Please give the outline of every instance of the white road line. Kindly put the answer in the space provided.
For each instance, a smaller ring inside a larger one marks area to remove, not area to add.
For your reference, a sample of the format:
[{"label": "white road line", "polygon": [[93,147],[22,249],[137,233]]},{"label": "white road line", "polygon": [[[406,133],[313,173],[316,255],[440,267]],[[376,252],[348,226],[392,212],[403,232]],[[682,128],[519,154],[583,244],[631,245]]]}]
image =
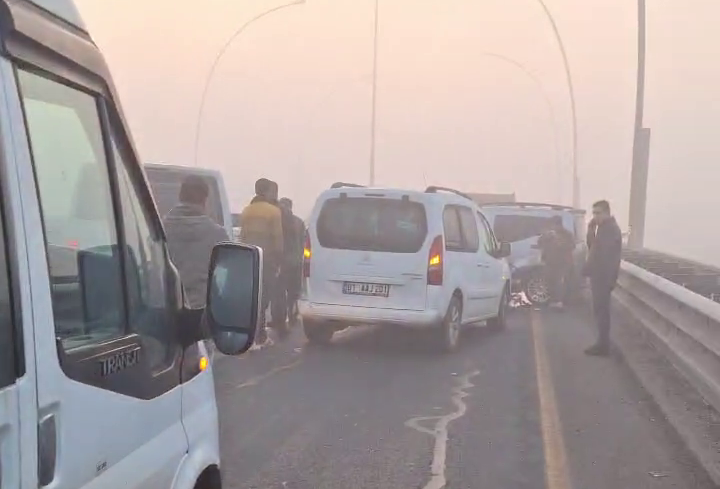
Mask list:
[{"label": "white road line", "polygon": [[[458,386],[452,389],[453,394],[451,400],[457,409],[449,414],[438,416],[422,416],[413,418],[405,422],[406,426],[417,431],[433,436],[435,440],[431,470],[431,478],[422,489],[441,489],[445,487],[447,482],[445,477],[448,435],[448,425],[453,421],[463,416],[467,410],[467,406],[462,399],[470,395],[466,390],[475,386],[470,380],[479,374],[479,371],[474,371],[458,378]],[[421,425],[423,421],[437,421],[431,430]]]},{"label": "white road line", "polygon": [[258,385],[262,381],[280,372],[294,368],[301,364],[303,359],[299,358],[292,362],[292,363],[276,367],[265,373],[254,377],[242,383],[235,386],[234,389],[240,389],[252,386]]}]

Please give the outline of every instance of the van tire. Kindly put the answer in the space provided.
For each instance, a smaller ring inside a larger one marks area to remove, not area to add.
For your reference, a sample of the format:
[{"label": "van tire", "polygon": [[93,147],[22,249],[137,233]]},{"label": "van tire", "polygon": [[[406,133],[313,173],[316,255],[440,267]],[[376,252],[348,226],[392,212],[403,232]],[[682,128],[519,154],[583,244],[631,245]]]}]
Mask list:
[{"label": "van tire", "polygon": [[437,345],[441,352],[450,353],[458,349],[460,335],[462,327],[462,301],[456,294],[451,300],[444,318],[437,332]]},{"label": "van tire", "polygon": [[318,344],[325,345],[330,343],[335,332],[335,329],[327,325],[317,323],[306,320],[303,320],[303,327],[304,333],[308,341],[313,344]]},{"label": "van tire", "polygon": [[487,326],[492,330],[501,330],[506,328],[507,322],[507,314],[509,307],[509,302],[510,296],[509,291],[509,287],[506,285],[503,291],[499,306],[498,312],[496,316],[487,320]]},{"label": "van tire", "polygon": [[222,479],[220,471],[217,466],[213,465],[213,466],[206,468],[200,476],[195,484],[194,489],[222,489]]}]

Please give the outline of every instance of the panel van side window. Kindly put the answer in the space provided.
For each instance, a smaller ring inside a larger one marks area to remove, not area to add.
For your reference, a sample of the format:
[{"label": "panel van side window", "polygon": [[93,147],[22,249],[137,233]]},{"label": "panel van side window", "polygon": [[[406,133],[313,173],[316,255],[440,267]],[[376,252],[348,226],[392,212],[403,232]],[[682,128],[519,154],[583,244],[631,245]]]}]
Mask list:
[{"label": "panel van side window", "polygon": [[480,238],[478,232],[478,227],[475,218],[471,209],[464,207],[457,207],[458,210],[463,234],[465,251],[476,253],[479,249]]},{"label": "panel van side window", "polygon": [[112,339],[125,334],[125,314],[120,251],[97,99],[82,91],[27,71],[18,70],[18,78],[24,110],[44,228],[56,335],[67,349]]},{"label": "panel van side window", "polygon": [[463,251],[463,237],[457,210],[454,206],[446,206],[443,212],[443,222],[445,238],[445,246],[448,251]]},{"label": "panel van side window", "polygon": [[167,367],[174,361],[178,346],[173,336],[172,311],[168,304],[169,296],[165,280],[166,274],[166,261],[163,237],[147,207],[142,204],[140,187],[141,183],[136,172],[131,171],[129,159],[123,156],[113,140],[112,145],[123,218],[123,228],[127,250],[126,261],[126,277],[129,308],[128,315],[130,330],[140,335],[151,371],[159,371]]},{"label": "panel van side window", "polygon": [[14,322],[13,305],[11,290],[10,269],[8,261],[8,256],[6,252],[6,230],[3,213],[0,211],[0,389],[5,387],[14,383],[19,372],[16,366],[16,350]]},{"label": "panel van side window", "polygon": [[499,244],[489,223],[485,217],[482,213],[478,212],[477,215],[479,219],[484,230],[484,234],[485,238],[483,242],[486,250],[489,254],[493,253],[495,250],[499,248]]}]

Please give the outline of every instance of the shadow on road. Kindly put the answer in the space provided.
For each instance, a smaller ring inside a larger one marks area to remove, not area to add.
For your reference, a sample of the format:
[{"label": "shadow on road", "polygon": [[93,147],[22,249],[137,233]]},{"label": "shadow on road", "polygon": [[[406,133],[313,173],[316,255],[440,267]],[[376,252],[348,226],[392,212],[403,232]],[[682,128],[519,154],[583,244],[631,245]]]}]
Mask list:
[{"label": "shadow on road", "polygon": [[[316,345],[308,343],[305,350],[307,355],[312,356],[342,355],[353,354],[358,357],[362,356],[377,357],[391,356],[395,358],[405,357],[409,359],[419,357],[436,357],[441,358],[445,355],[438,350],[432,332],[426,331],[377,326],[351,327],[337,333],[330,345]],[[486,328],[468,327],[463,330],[460,340],[460,346],[456,353],[460,353],[481,343],[491,341],[499,334]]]}]

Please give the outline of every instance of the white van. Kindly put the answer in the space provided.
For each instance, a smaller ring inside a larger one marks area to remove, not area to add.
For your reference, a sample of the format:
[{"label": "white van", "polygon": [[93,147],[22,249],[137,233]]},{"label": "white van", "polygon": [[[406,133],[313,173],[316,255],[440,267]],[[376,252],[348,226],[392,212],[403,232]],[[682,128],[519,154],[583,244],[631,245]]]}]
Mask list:
[{"label": "white van", "polygon": [[229,237],[233,237],[233,220],[228,197],[221,171],[203,168],[158,164],[145,164],[144,168],[157,208],[162,218],[178,203],[179,192],[183,181],[188,175],[195,175],[204,178],[208,185],[210,191],[206,206],[207,213],[215,222],[224,227]]},{"label": "white van", "polygon": [[425,192],[399,189],[373,188],[337,183],[319,196],[308,224],[304,263],[305,291],[300,306],[305,332],[310,341],[328,342],[336,331],[355,324],[377,324],[436,329],[439,346],[447,350],[457,348],[461,326],[487,321],[491,326],[503,326],[509,295],[510,272],[505,258],[509,253],[509,245],[497,242],[491,229],[478,207],[470,198],[459,192],[431,186]]},{"label": "white van", "polygon": [[71,0],[0,0],[0,148],[0,426],[0,487],[10,489],[93,489],[184,489],[221,487],[217,412],[211,368],[203,342],[211,334],[222,353],[238,354],[250,347],[256,331],[261,252],[256,248],[227,243],[216,246],[211,260],[207,310],[188,310],[178,275],[168,256],[164,233],[103,58],[91,40]]}]

